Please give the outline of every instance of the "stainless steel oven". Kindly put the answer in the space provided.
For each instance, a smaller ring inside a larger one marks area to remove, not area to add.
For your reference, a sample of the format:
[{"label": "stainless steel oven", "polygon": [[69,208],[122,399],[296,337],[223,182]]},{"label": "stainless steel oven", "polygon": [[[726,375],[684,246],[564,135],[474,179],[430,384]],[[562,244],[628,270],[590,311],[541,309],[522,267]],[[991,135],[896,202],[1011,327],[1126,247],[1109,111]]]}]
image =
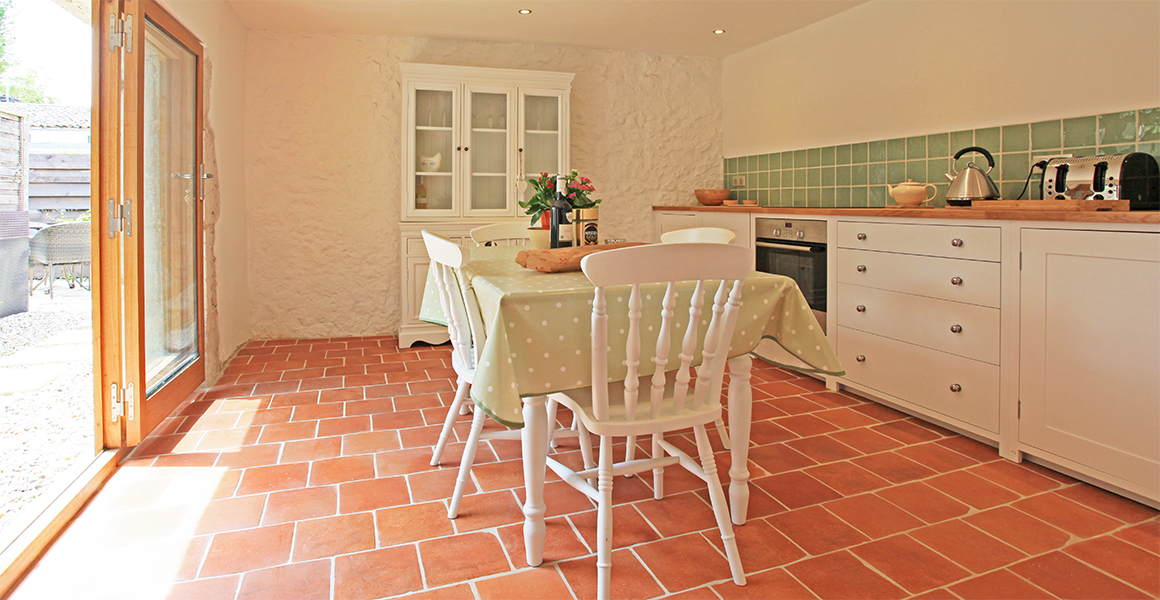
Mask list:
[{"label": "stainless steel oven", "polygon": [[827,225],[826,221],[798,220],[788,220],[780,218],[755,217],[756,270],[786,276],[794,279],[825,332],[826,326],[827,282],[827,255],[826,251]]}]

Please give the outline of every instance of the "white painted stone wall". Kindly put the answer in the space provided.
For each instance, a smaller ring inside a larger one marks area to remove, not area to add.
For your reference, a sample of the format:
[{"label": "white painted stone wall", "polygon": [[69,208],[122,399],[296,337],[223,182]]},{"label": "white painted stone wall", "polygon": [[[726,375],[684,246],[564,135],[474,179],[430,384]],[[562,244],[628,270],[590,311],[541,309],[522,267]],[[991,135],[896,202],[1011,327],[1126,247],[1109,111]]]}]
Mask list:
[{"label": "white painted stone wall", "polygon": [[401,213],[401,92],[398,62],[411,62],[575,72],[571,100],[571,166],[592,179],[601,199],[601,236],[646,240],[652,236],[652,205],[695,204],[692,189],[721,186],[722,154],[721,62],[715,59],[523,44],[499,44],[413,38],[249,31],[246,52],[246,187],[253,338],[395,334],[399,326],[400,268],[398,225]]}]

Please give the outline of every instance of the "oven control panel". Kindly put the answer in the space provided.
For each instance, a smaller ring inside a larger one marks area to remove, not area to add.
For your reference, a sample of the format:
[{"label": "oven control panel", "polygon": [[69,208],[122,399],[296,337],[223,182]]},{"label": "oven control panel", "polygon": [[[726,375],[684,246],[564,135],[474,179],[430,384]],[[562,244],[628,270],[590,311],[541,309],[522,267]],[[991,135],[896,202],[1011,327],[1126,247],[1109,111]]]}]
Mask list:
[{"label": "oven control panel", "polygon": [[772,218],[758,217],[755,221],[755,237],[760,240],[787,240],[822,244],[826,242],[826,231],[827,223],[823,221],[799,220],[789,220]]}]

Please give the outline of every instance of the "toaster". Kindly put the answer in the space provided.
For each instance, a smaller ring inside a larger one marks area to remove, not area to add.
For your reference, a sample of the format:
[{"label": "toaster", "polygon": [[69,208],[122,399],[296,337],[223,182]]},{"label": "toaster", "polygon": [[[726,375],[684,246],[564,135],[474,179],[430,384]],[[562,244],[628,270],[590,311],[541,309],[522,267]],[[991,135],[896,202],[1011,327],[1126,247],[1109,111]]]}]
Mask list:
[{"label": "toaster", "polygon": [[1041,199],[1096,200],[1130,200],[1130,210],[1160,210],[1160,167],[1154,157],[1146,153],[1135,152],[1124,154],[1051,159],[1044,169],[1041,181]]}]

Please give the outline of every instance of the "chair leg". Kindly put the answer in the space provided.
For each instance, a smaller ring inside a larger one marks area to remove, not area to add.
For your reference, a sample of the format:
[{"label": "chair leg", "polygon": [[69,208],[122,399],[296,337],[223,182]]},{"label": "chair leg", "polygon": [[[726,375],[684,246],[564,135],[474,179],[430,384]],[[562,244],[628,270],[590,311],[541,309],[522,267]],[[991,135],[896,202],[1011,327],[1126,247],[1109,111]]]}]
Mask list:
[{"label": "chair leg", "polygon": [[[659,500],[663,499],[664,495],[664,467],[653,469],[654,489],[654,499]],[[661,441],[663,438],[663,433],[654,433],[652,436],[652,459],[659,459],[664,457],[664,451],[661,445]]]},{"label": "chair leg", "polygon": [[557,420],[558,402],[549,397],[547,401],[547,411],[548,431],[549,449],[555,449],[558,445],[555,435],[557,428]]},{"label": "chair leg", "polygon": [[733,529],[728,507],[722,485],[718,476],[713,451],[704,425],[697,425],[694,429],[699,456],[707,481],[713,510],[720,532],[735,585],[743,586],[746,582]]},{"label": "chair leg", "polygon": [[610,599],[611,561],[613,528],[612,513],[613,462],[612,453],[612,438],[608,436],[601,436],[600,453],[599,480],[598,489],[599,493],[597,533],[597,558],[598,582],[597,599],[606,600]]},{"label": "chair leg", "polygon": [[715,423],[722,445],[725,450],[731,450],[731,441],[722,417],[718,417]]},{"label": "chair leg", "polygon": [[456,519],[460,503],[467,484],[470,480],[470,475],[486,415],[483,410],[477,410],[474,414],[470,432],[464,450],[455,487],[449,506],[448,515],[449,519]]},{"label": "chair leg", "polygon": [[[634,460],[635,456],[636,444],[637,437],[634,435],[632,436],[627,436],[626,443],[625,462]],[[632,477],[635,474],[629,473],[624,475],[627,477]]]},{"label": "chair leg", "polygon": [[460,378],[458,381],[458,387],[452,403],[448,410],[447,416],[436,445],[434,449],[430,465],[435,467],[439,464],[442,454],[449,439],[458,415],[463,414],[462,409],[465,404],[465,399],[467,398],[470,386],[465,379]]},{"label": "chair leg", "polygon": [[48,293],[50,296],[50,300],[54,298],[53,285],[55,277],[55,265],[50,264],[46,266],[46,276],[48,279]]}]

